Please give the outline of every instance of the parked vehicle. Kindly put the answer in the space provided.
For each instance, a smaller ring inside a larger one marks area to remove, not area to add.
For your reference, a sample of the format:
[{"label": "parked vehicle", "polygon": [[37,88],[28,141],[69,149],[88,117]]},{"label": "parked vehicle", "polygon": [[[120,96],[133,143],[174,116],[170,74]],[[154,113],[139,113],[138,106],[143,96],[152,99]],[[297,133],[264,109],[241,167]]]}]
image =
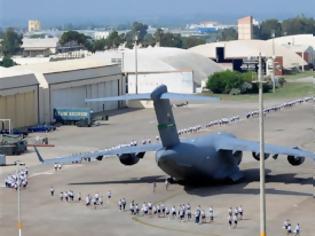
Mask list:
[{"label": "parked vehicle", "polygon": [[105,114],[105,111],[98,112],[94,112],[94,111],[88,108],[56,108],[52,111],[54,111],[54,118],[57,124],[76,125],[79,127],[89,127],[93,125],[95,121],[100,120],[108,120],[108,115]]},{"label": "parked vehicle", "polygon": [[39,124],[39,125],[32,126],[28,128],[28,131],[31,132],[49,132],[54,131],[56,130],[56,126],[52,125],[42,124],[44,125]]}]

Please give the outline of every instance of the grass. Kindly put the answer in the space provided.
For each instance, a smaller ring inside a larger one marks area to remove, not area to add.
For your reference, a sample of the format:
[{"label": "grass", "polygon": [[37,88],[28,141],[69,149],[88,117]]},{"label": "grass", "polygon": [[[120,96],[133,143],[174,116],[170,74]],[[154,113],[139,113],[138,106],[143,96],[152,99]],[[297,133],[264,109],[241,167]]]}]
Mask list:
[{"label": "grass", "polygon": [[[271,92],[267,93],[264,93],[264,99],[274,99],[278,100],[285,99],[291,99],[309,96],[315,96],[315,85],[314,85],[310,83],[297,83],[299,82],[292,83],[288,82],[282,87],[277,89],[275,94]],[[250,101],[248,102],[256,101],[258,100],[258,96],[259,95],[255,94],[233,95],[219,94],[204,93],[204,95],[211,96],[215,96],[220,97],[221,100],[232,101]]]},{"label": "grass", "polygon": [[286,75],[283,77],[287,80],[294,80],[303,78],[313,76],[315,75],[313,71],[304,71],[306,72],[301,72],[290,75]]}]

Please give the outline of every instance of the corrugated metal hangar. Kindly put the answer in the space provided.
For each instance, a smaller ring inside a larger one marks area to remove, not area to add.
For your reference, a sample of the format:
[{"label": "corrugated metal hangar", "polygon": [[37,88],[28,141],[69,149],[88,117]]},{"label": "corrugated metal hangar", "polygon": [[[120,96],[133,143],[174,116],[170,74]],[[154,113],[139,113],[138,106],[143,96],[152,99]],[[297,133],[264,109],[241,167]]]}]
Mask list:
[{"label": "corrugated metal hangar", "polygon": [[[15,96],[14,102],[12,98],[0,99],[0,118],[10,118],[16,120],[13,127],[19,127],[41,123],[48,123],[53,121],[53,108],[79,108],[88,107],[95,111],[112,110],[119,108],[119,102],[97,103],[85,103],[85,98],[91,98],[111,96],[116,96],[124,93],[125,87],[120,66],[116,64],[109,64],[99,60],[79,59],[75,60],[43,63],[11,67],[10,69],[2,69],[12,71],[6,75],[2,76],[0,86],[0,93],[9,94],[8,84],[17,91],[23,91],[23,95]],[[31,72],[20,79],[7,75],[19,71],[28,71]],[[13,94],[19,92],[10,92]],[[4,109],[6,113],[2,112]]]},{"label": "corrugated metal hangar", "polygon": [[53,121],[53,108],[76,108],[89,107],[95,111],[110,110],[118,109],[118,102],[98,103],[85,103],[85,98],[90,98],[112,96],[116,96],[123,93],[123,83],[121,70],[119,65],[115,64],[107,64],[102,61],[85,59],[74,60],[25,65],[22,68],[33,71],[40,84],[40,122],[49,122]]},{"label": "corrugated metal hangar", "polygon": [[[39,93],[38,82],[33,73],[22,71],[14,71],[9,69],[5,69],[1,68],[0,71],[0,119],[10,119],[13,127],[20,127],[32,125],[38,123],[39,119],[38,111],[39,107],[38,102],[38,97]],[[7,124],[5,124],[5,128],[8,128]]]}]

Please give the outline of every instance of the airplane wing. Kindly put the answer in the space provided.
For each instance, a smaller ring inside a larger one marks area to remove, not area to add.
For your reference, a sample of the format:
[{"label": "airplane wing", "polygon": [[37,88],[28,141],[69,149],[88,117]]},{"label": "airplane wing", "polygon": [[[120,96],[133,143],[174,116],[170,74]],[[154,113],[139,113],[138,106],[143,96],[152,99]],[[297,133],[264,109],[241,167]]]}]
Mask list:
[{"label": "airplane wing", "polygon": [[[258,142],[251,141],[239,139],[235,137],[225,137],[216,141],[215,146],[217,151],[222,150],[243,151],[247,151],[254,152],[258,154],[260,149],[259,144]],[[315,162],[315,154],[311,152],[307,151],[297,148],[292,148],[274,145],[269,144],[265,144],[265,152],[266,154],[277,155],[281,154],[284,155],[298,157],[307,157],[313,159]]]},{"label": "airplane wing", "polygon": [[132,146],[128,146],[117,148],[107,149],[81,153],[65,156],[49,159],[44,159],[37,149],[38,148],[34,146],[35,151],[40,162],[44,164],[73,164],[80,163],[84,161],[90,161],[101,160],[104,158],[120,155],[124,154],[139,153],[146,152],[155,151],[163,147],[160,143],[156,143],[158,144],[151,144]]}]

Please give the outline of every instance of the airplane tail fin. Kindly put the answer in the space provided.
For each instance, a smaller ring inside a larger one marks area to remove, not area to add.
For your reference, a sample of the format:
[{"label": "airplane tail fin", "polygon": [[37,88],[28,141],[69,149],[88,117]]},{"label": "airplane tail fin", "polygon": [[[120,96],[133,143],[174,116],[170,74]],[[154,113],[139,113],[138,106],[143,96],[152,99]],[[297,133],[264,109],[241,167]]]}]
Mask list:
[{"label": "airplane tail fin", "polygon": [[92,99],[86,99],[85,102],[95,102],[118,101],[141,100],[152,100],[153,102],[156,115],[158,123],[158,129],[163,147],[168,148],[176,145],[180,142],[170,102],[170,100],[181,101],[218,101],[218,98],[199,96],[191,94],[169,93],[165,85],[161,85],[155,89],[152,93],[136,94],[131,94],[113,97],[98,98]]}]

